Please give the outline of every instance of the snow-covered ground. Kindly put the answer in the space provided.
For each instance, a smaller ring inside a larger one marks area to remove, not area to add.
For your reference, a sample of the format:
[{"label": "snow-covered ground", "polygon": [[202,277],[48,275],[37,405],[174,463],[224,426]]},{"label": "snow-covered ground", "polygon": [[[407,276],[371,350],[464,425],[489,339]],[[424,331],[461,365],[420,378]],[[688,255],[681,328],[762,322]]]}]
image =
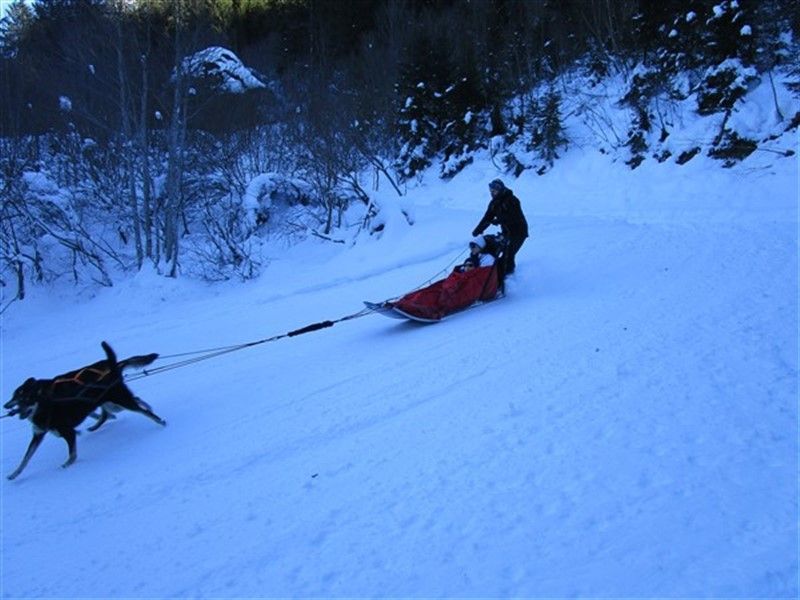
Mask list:
[{"label": "snow-covered ground", "polygon": [[[256,346],[199,364],[132,381],[130,386],[170,423],[164,429],[131,412],[78,439],[78,462],[64,471],[66,444],[49,435],[19,479],[2,483],[2,597],[574,597],[796,597],[798,593],[798,161],[762,149],[730,170],[701,155],[683,166],[647,160],[635,171],[592,150],[573,148],[548,174],[505,181],[521,199],[532,230],[504,299],[427,327],[371,315],[311,333]],[[72,288],[39,290],[3,314],[2,397],[6,399],[27,376],[49,377],[104,357],[99,342],[108,339],[121,357],[154,351],[166,355],[257,340],[362,310],[362,301],[388,298],[421,284],[459,258],[488,200],[487,182],[499,174],[489,160],[478,161],[447,184],[429,176],[405,198],[416,224],[388,227],[383,237],[345,246],[313,240],[288,250],[277,246],[264,278],[248,284],[211,286],[144,273],[90,298],[75,299]],[[30,427],[17,419],[2,420],[2,474],[15,469],[30,438]],[[798,148],[795,133],[774,141],[774,149]]]}]

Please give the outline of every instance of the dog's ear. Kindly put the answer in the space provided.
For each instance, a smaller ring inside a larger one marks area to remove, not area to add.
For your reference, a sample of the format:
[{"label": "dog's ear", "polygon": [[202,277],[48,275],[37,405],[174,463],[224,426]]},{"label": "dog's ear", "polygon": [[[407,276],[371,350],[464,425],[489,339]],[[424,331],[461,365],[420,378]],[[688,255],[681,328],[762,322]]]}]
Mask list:
[{"label": "dog's ear", "polygon": [[[34,377],[28,377],[25,381],[17,390],[21,396],[26,398],[35,394],[38,394],[42,387],[40,381]],[[14,392],[14,396],[16,397],[18,393]]]},{"label": "dog's ear", "polygon": [[38,386],[37,384],[38,380],[32,377],[30,377],[21,385],[15,390],[11,400],[4,404],[4,408],[10,409],[17,405],[30,396],[37,390]]}]

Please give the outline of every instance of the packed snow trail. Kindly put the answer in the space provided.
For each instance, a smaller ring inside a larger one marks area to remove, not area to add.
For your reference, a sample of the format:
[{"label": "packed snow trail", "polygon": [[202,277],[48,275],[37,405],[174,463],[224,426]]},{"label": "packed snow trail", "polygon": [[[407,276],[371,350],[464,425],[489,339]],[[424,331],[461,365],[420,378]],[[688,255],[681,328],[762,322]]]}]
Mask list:
[{"label": "packed snow trail", "polygon": [[[50,436],[18,482],[3,485],[3,596],[20,596],[550,596],[786,596],[796,593],[796,305],[796,224],[790,221],[758,223],[630,222],[624,219],[556,216],[536,219],[536,233],[520,253],[520,266],[503,301],[429,327],[369,317],[318,333],[243,351],[197,367],[134,382],[133,389],[171,423],[165,431],[130,413],[79,440],[79,461],[68,470],[58,468],[66,452],[62,441]],[[112,291],[97,299],[35,320],[8,320],[4,391],[6,395],[28,375],[46,376],[97,358],[93,341],[108,338],[120,351],[177,351],[213,340],[224,343],[353,310],[361,301],[431,275],[435,260],[310,292],[273,298],[269,283],[198,297],[143,282],[138,302],[123,302],[125,293]],[[3,468],[9,472],[27,444],[28,427],[3,423]],[[323,283],[339,270],[325,264],[309,279]],[[49,577],[40,578],[40,564],[49,564]]]}]

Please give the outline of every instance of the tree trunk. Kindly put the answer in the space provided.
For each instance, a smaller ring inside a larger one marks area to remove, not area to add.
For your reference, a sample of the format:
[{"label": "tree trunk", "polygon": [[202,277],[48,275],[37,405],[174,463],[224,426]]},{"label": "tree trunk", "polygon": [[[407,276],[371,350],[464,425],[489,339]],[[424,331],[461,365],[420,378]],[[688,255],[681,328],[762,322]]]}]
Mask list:
[{"label": "tree trunk", "polygon": [[179,246],[179,220],[181,205],[182,188],[181,184],[183,163],[183,146],[185,126],[183,60],[181,29],[182,25],[179,16],[176,23],[175,40],[175,83],[171,119],[168,135],[168,159],[166,189],[166,203],[164,215],[164,258],[167,264],[167,272],[170,277],[176,277],[178,272]]},{"label": "tree trunk", "polygon": [[[140,118],[138,140],[142,193],[142,215],[144,235],[144,256],[154,260],[153,233],[152,196],[153,185],[149,162],[148,141],[149,106],[148,102],[149,88],[149,78],[147,62],[147,55],[143,54],[141,58],[142,82],[140,105]],[[147,48],[148,54],[150,49],[150,29],[148,23],[147,36]]]},{"label": "tree trunk", "polygon": [[17,292],[15,298],[18,300],[23,300],[25,297],[25,284],[24,265],[22,261],[17,260],[15,263],[15,269],[17,277]]},{"label": "tree trunk", "polygon": [[781,122],[784,120],[784,116],[781,111],[778,101],[777,95],[773,78],[772,73],[772,69],[768,69],[767,73],[770,81],[771,88],[773,95],[773,99],[775,106],[776,112],[779,122]]},{"label": "tree trunk", "polygon": [[120,112],[125,152],[125,163],[127,183],[128,201],[131,219],[131,223],[133,228],[137,267],[141,268],[143,261],[143,253],[136,184],[135,148],[132,143],[133,133],[131,113],[133,108],[128,83],[128,76],[125,68],[124,53],[124,38],[119,18],[116,23],[116,33],[117,37],[116,50]]}]

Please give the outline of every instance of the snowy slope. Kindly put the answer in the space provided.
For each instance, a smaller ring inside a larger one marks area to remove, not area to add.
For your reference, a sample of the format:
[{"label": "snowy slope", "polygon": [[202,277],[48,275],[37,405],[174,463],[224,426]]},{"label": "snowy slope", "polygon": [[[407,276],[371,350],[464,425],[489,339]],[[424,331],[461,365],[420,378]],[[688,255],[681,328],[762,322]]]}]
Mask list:
[{"label": "snowy slope", "polygon": [[[396,596],[792,597],[798,594],[797,290],[798,166],[796,159],[760,151],[730,170],[700,156],[683,167],[645,163],[635,172],[598,154],[575,149],[544,177],[526,174],[510,185],[521,198],[532,229],[506,299],[427,327],[371,315],[130,383],[170,423],[165,429],[129,413],[78,440],[79,462],[62,471],[67,446],[49,435],[19,480],[2,483],[2,597],[315,597]],[[447,184],[430,180],[409,192],[417,223],[348,248],[312,241],[287,251],[277,247],[265,278],[247,285],[212,287],[146,273],[91,298],[74,300],[72,290],[51,290],[11,307],[3,321],[2,394],[6,399],[27,376],[47,377],[101,358],[100,340],[108,340],[121,356],[156,351],[165,355],[259,339],[360,311],[361,301],[387,298],[419,285],[458,258],[487,202],[486,183],[497,174],[488,160],[472,166]],[[2,420],[2,468],[5,475],[17,465],[31,434],[23,421]],[[774,143],[797,145],[788,134]]]}]

